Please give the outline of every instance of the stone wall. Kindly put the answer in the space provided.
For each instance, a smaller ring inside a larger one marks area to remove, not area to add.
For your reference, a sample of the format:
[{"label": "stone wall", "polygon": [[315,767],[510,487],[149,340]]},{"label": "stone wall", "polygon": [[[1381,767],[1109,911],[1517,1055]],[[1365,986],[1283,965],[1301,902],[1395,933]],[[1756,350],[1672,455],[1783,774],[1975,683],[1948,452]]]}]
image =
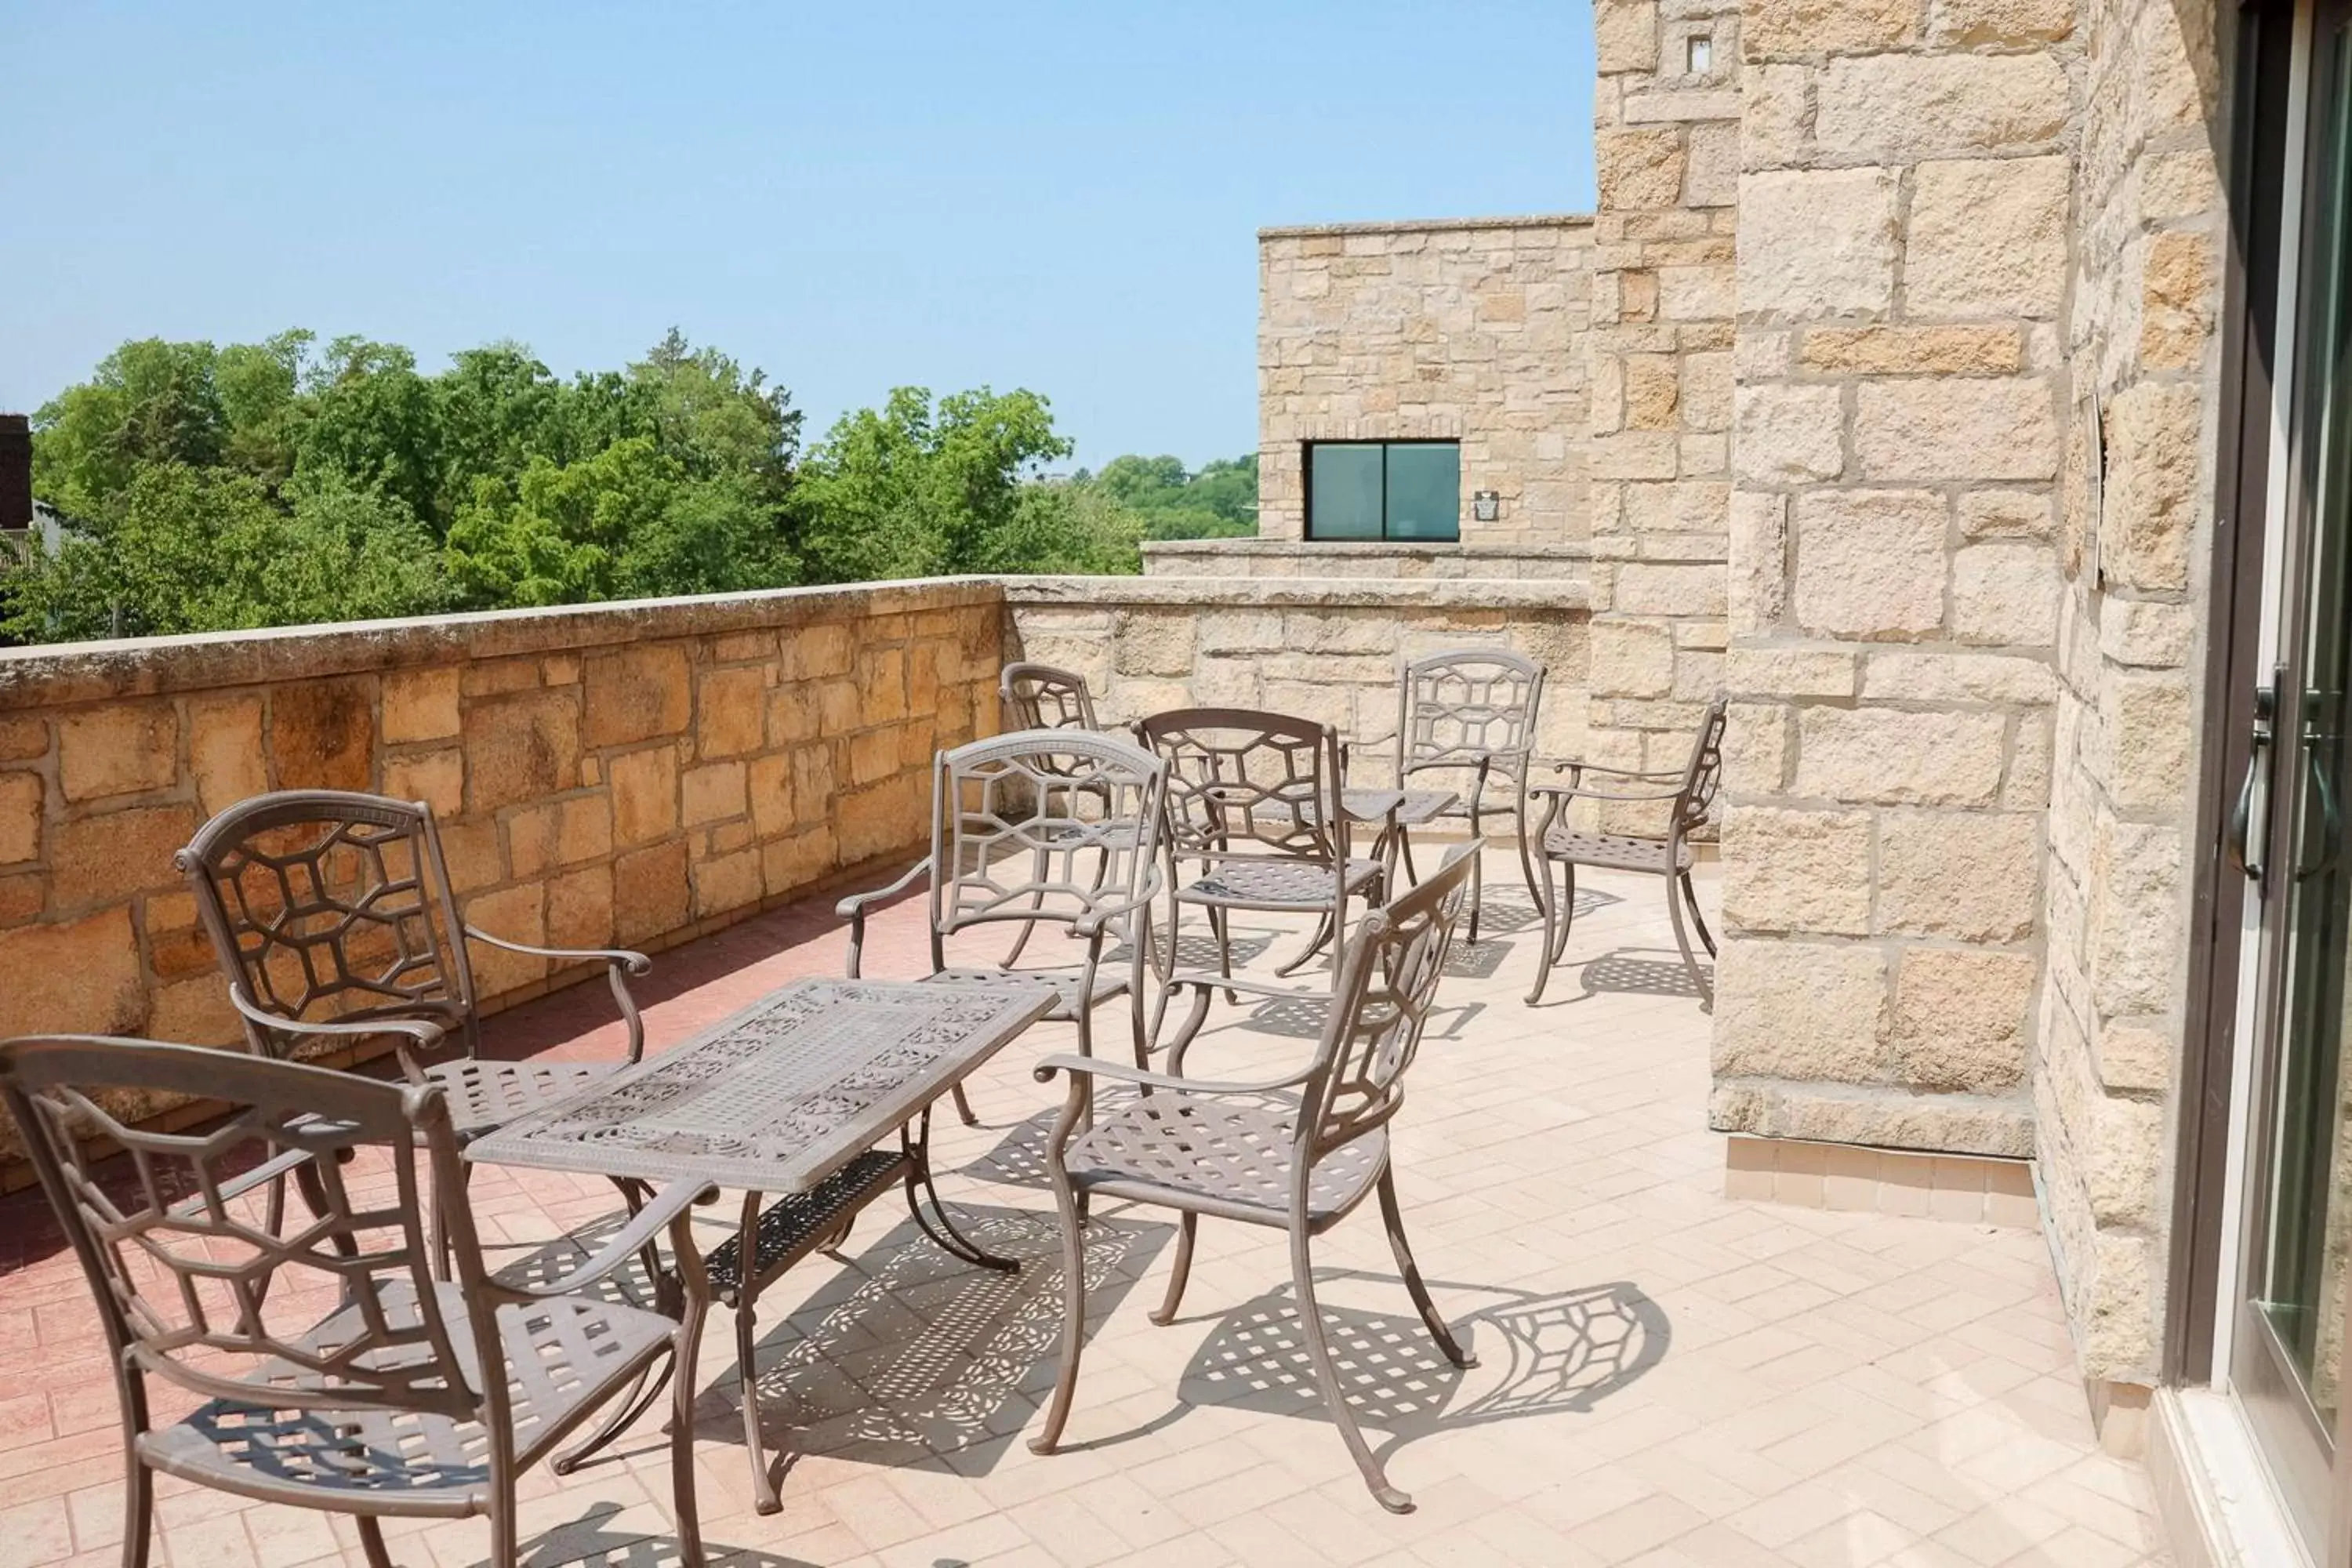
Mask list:
[{"label": "stone wall", "polygon": [[2209,0],[2096,0],[2084,8],[2082,138],[2077,167],[2074,291],[2068,341],[2074,401],[2100,400],[2107,450],[2103,510],[2093,517],[2082,426],[2077,424],[2056,551],[2060,574],[2055,759],[2047,830],[2047,968],[2032,1072],[2044,1195],[2060,1276],[2087,1375],[2105,1381],[2155,1382],[2173,1130],[2167,1107],[2176,1085],[2183,1027],[2184,943],[2200,719],[2195,710],[2207,608],[2219,373],[2216,332],[2223,225],[2215,147],[2221,142],[2214,19]]},{"label": "stone wall", "polygon": [[[811,591],[426,619],[367,626],[0,650],[0,1037],[31,1031],[135,1034],[213,1045],[239,1037],[210,948],[171,856],[209,815],[263,790],[310,787],[370,790],[431,803],[439,817],[454,880],[473,922],[528,943],[661,948],[802,892],[924,838],[932,752],[994,729],[1000,593],[985,581]],[[477,982],[493,1004],[531,995],[550,983],[541,961],[476,948]]]},{"label": "stone wall", "polygon": [[1282,577],[1320,579],[1482,580],[1504,582],[1536,580],[1583,581],[1590,577],[1591,552],[1584,545],[1392,544],[1371,550],[1359,544],[1250,538],[1148,542],[1141,546],[1144,575],[1158,577]]},{"label": "stone wall", "polygon": [[1549,679],[1538,735],[1539,755],[1563,758],[1583,750],[1588,651],[1585,590],[1578,582],[1324,582],[1294,579],[1049,578],[1006,580],[1005,654],[1072,668],[1087,678],[1105,722],[1124,722],[1152,712],[1187,706],[1258,707],[1325,720],[1360,748],[1361,782],[1388,782],[1397,717],[1399,659],[1452,647],[1501,645],[1544,662]]},{"label": "stone wall", "polygon": [[1916,0],[1825,6],[1811,0],[1750,0],[1745,8],[1730,678],[1746,736],[1729,790],[1713,1118],[1724,1129],[1909,1148],[2013,1156],[2035,1146],[2028,1070],[2041,967],[2042,881],[2060,584],[2053,538],[2069,394],[2061,342],[2069,280],[2070,142],[2080,56],[2071,0],[1979,5]]},{"label": "stone wall", "polygon": [[[1300,540],[1305,531],[1302,443],[1320,439],[1459,439],[1464,542],[1548,545],[1581,538],[1585,531],[1585,430],[1591,218],[1557,216],[1270,229],[1260,232],[1260,533],[1266,539]],[[1495,489],[1502,499],[1497,521],[1481,524],[1470,512],[1474,491]]]},{"label": "stone wall", "polygon": [[[1728,0],[1599,0],[1594,9],[1598,62],[1591,404],[1593,596],[1592,756],[1601,763],[1631,769],[1681,769],[1701,710],[1722,688],[1726,622],[1739,63],[1738,7]],[[1612,826],[1654,831],[1657,814],[1616,807]],[[1709,52],[1693,71],[1695,38]]]}]

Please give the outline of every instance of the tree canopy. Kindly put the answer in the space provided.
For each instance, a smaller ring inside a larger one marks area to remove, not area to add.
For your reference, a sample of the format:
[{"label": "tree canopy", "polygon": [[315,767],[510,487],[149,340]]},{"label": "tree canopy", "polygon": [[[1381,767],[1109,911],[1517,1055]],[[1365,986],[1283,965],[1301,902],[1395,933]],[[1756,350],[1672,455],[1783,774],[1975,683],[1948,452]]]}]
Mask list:
[{"label": "tree canopy", "polygon": [[1254,531],[1255,458],[1212,462],[1194,475],[1174,458],[1125,458],[1067,479],[1047,470],[1072,452],[1036,392],[893,390],[881,407],[852,411],[804,452],[802,415],[762,373],[675,331],[622,370],[557,377],[522,344],[501,341],[460,353],[432,374],[402,345],[292,330],[258,343],[128,342],[35,416],[35,489],[64,520],[62,542],[0,574],[0,633],[21,641],[196,631],[887,578],[972,573],[1133,573],[1139,541]]}]

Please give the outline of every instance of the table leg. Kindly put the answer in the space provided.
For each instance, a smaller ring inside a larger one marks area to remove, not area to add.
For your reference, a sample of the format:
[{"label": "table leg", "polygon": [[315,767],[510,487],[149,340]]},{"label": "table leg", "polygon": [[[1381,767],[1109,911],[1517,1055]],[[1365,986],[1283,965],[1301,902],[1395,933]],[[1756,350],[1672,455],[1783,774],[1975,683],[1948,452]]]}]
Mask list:
[{"label": "table leg", "polygon": [[[673,1363],[666,1360],[657,1371],[650,1367],[640,1372],[629,1389],[610,1405],[606,1416],[591,1436],[554,1459],[551,1466],[558,1476],[569,1476],[652,1407],[673,1374]],[[654,1294],[653,1309],[674,1319],[684,1316],[683,1293],[675,1276],[662,1268],[657,1245],[650,1240],[640,1256]],[[615,1179],[632,1217],[638,1212],[652,1190],[640,1181]]]},{"label": "table leg", "polygon": [[[908,1126],[900,1126],[902,1150],[908,1161],[905,1189],[910,1213],[922,1230],[933,1242],[952,1256],[975,1265],[1006,1272],[1018,1271],[1018,1261],[987,1252],[964,1236],[956,1226],[934,1185],[929,1155],[932,1108],[927,1104],[919,1118],[919,1133],[910,1136]],[[928,1198],[931,1213],[926,1215],[922,1199]]]},{"label": "table leg", "polygon": [[757,1265],[761,1194],[753,1191],[745,1193],[738,1233],[739,1272],[735,1305],[735,1324],[745,1444],[753,1479],[755,1510],[763,1516],[781,1512],[780,1494],[767,1458],[761,1431],[756,1384],[756,1299],[761,1282]]}]

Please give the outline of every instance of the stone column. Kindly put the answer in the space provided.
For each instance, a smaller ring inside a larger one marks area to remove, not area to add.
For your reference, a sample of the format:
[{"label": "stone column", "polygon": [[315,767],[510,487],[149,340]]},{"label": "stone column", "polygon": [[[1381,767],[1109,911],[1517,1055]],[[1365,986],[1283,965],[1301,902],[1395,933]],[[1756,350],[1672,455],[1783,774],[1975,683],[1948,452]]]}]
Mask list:
[{"label": "stone column", "polygon": [[[1700,712],[1722,685],[1734,300],[1733,282],[1739,103],[1738,7],[1732,0],[1597,0],[1596,159],[1598,174],[1591,338],[1592,620],[1588,755],[1605,765],[1670,770],[1685,764]],[[1629,811],[1622,827],[1655,832],[1663,818]]]},{"label": "stone column", "polygon": [[2071,0],[1966,5],[1958,0],[1750,0],[1745,8],[1727,684],[1735,699],[1725,836],[1727,940],[1718,973],[1713,1123],[1725,1131],[2008,1157],[2034,1148],[2028,1067],[2040,975],[2043,812],[2049,802],[2060,580],[2053,541],[2068,388],[2062,338],[2069,281],[2072,116],[2079,59]]}]

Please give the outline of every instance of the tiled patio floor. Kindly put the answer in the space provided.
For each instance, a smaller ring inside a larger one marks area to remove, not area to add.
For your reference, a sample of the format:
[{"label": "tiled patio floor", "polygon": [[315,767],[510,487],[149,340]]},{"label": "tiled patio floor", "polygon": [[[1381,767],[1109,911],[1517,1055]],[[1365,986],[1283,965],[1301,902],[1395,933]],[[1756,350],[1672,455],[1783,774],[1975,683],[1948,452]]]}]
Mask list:
[{"label": "tiled patio floor", "polygon": [[[887,1202],[868,1211],[840,1265],[818,1256],[766,1297],[759,1384],[773,1436],[796,1449],[778,1517],[752,1513],[724,1321],[705,1338],[698,1494],[712,1561],[741,1565],[1173,1564],[1639,1564],[1643,1568],[2114,1568],[2161,1562],[2141,1473],[2095,1448],[2042,1240],[2031,1232],[1731,1202],[1722,1196],[1722,1141],[1704,1129],[1707,1023],[1679,975],[1654,880],[1592,877],[1567,966],[1539,1009],[1523,1006],[1538,938],[1514,868],[1492,858],[1487,941],[1460,957],[1397,1131],[1399,1180],[1422,1268],[1482,1364],[1457,1373],[1436,1356],[1397,1280],[1375,1215],[1360,1215],[1319,1245],[1318,1283],[1340,1354],[1360,1379],[1361,1415],[1418,1512],[1392,1518],[1370,1500],[1310,1390],[1278,1234],[1207,1223],[1180,1321],[1151,1326],[1174,1235],[1164,1214],[1097,1209],[1095,1324],[1064,1454],[1038,1458],[1022,1443],[1053,1376],[1059,1313],[1051,1208],[1034,1152],[1061,1090],[1031,1080],[1033,1061],[1068,1044],[1066,1025],[1035,1029],[972,1084],[982,1129],[945,1124],[946,1191],[990,1245],[1034,1261],[1015,1278],[980,1273],[931,1250]],[[0,1211],[0,1565],[119,1561],[116,1405],[79,1273],[24,1194]],[[526,1479],[528,1563],[674,1563],[664,1440],[649,1421],[575,1477]],[[838,972],[844,942],[824,904],[782,910],[658,959],[648,1019],[656,1051],[792,975]],[[347,1525],[163,1483],[162,1561],[184,1568],[362,1560]],[[541,1244],[615,1207],[602,1184],[485,1171],[474,1193],[496,1238]],[[594,1027],[602,987],[582,987],[493,1022],[502,1048],[616,1054],[617,1031]],[[1305,1048],[1309,1023],[1276,1012],[1258,1037],[1230,1029],[1197,1048],[1192,1070],[1219,1076]],[[414,1568],[480,1563],[487,1526],[392,1524],[394,1558]],[[867,973],[908,973],[920,945],[918,902],[886,915]],[[1266,931],[1239,932],[1266,966]]]}]

